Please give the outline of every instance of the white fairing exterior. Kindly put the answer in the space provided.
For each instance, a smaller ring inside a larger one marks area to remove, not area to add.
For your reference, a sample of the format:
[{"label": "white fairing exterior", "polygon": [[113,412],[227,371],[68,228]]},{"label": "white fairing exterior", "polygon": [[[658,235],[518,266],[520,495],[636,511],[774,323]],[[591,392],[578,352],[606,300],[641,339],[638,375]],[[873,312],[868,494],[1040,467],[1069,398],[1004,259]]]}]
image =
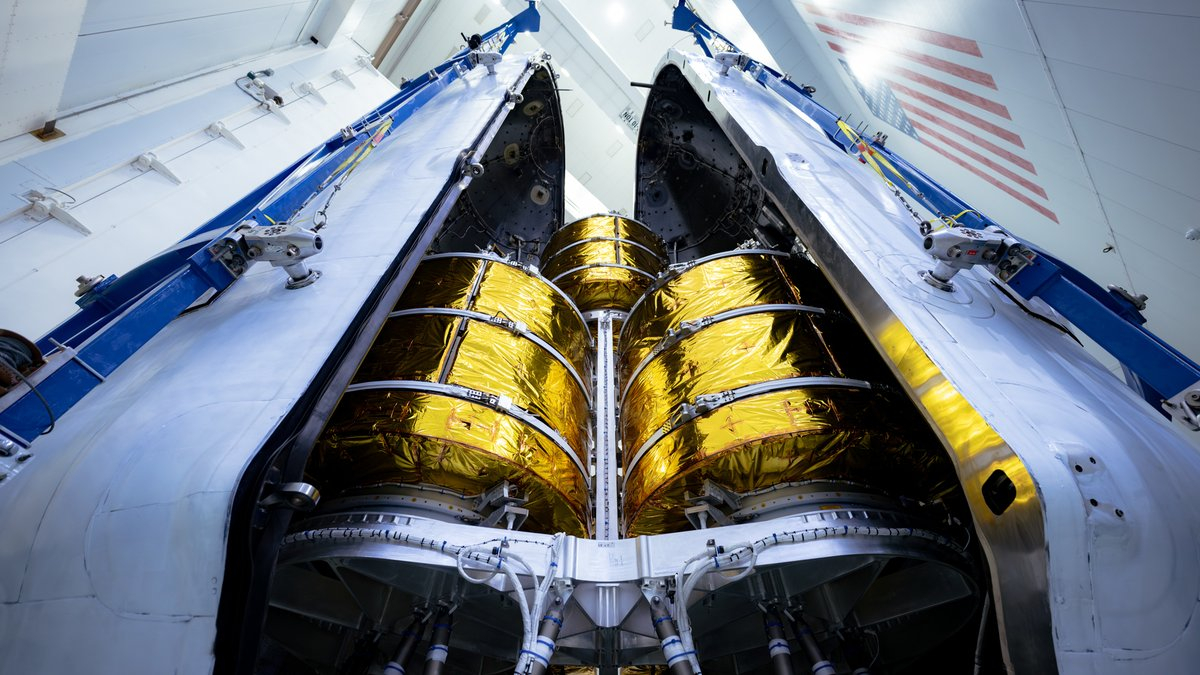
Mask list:
[{"label": "white fairing exterior", "polygon": [[[830,237],[950,382],[1006,441],[1029,472],[1044,509],[1055,651],[1063,673],[1191,673],[1200,659],[1200,628],[1194,620],[1200,592],[1200,509],[1193,495],[1200,480],[1200,457],[1187,439],[1069,337],[1024,312],[991,285],[991,275],[978,269],[958,274],[955,294],[937,292],[918,278],[918,272],[931,267],[914,220],[874,172],[834,146],[800,113],[737,69],[722,78],[718,64],[701,56],[672,53],[666,61],[680,67],[704,100],[706,87],[712,91],[710,109],[720,105],[772,160],[788,184],[817,217]],[[1030,309],[1065,324],[1047,305],[1035,300]],[[978,468],[959,465],[964,480]],[[984,542],[990,553],[1001,542]]]},{"label": "white fairing exterior", "polygon": [[[232,495],[248,463],[303,394],[449,178],[461,150],[471,145],[525,68],[525,56],[507,55],[493,77],[476,67],[403,124],[350,178],[329,209],[324,251],[310,262],[323,276],[310,288],[285,290],[283,271],[258,264],[209,306],[178,318],[56,423],[55,431],[33,443],[30,459],[0,485],[4,529],[0,542],[0,673],[210,673]],[[876,341],[882,324],[867,309],[886,306],[952,384],[1002,437],[1032,479],[1017,500],[1038,500],[1042,508],[1054,645],[1059,669],[1067,673],[1184,673],[1200,661],[1200,628],[1192,621],[1200,593],[1200,509],[1191,496],[1200,479],[1200,461],[1192,444],[1069,337],[1031,316],[993,286],[987,272],[960,272],[953,295],[936,292],[916,275],[929,265],[913,220],[877,176],[832,145],[799,113],[737,69],[724,76],[708,58],[671,52],[666,63],[679,67],[723,124],[736,123],[765,154],[746,159],[754,166],[768,155],[786,183],[819,219],[829,239],[854,268],[833,280],[862,277],[874,295],[844,298]],[[608,550],[580,541],[572,565],[604,580],[633,581],[641,572],[638,543],[626,540]],[[968,492],[996,458],[981,456],[957,467]],[[414,549],[411,559],[449,566],[452,560]],[[1031,310],[1063,322],[1048,307],[1034,301]],[[670,542],[706,538],[693,532],[657,540]],[[989,556],[1012,542],[984,540]],[[429,530],[431,521],[414,518],[413,531]]]},{"label": "white fairing exterior", "polygon": [[[525,56],[507,56],[492,77],[479,67],[452,84],[404,124],[347,181],[328,212],[324,251],[310,263],[323,274],[317,284],[298,290],[285,290],[282,270],[258,264],[209,306],[178,318],[61,419],[52,433],[36,441],[21,471],[0,484],[0,510],[6,517],[0,544],[0,630],[6,637],[0,661],[2,673],[211,673],[213,645],[232,495],[247,463],[302,394],[451,175],[461,149],[469,147],[525,67]],[[305,215],[325,203],[322,195]]]}]

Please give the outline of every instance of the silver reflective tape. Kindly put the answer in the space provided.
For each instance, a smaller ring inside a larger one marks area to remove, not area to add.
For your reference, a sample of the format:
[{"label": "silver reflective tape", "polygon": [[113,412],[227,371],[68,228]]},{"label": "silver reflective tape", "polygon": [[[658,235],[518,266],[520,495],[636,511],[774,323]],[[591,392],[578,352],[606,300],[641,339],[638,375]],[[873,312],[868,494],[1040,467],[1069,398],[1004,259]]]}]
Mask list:
[{"label": "silver reflective tape", "polygon": [[429,647],[426,656],[426,661],[435,661],[445,663],[448,655],[448,646],[441,644],[434,644]]}]

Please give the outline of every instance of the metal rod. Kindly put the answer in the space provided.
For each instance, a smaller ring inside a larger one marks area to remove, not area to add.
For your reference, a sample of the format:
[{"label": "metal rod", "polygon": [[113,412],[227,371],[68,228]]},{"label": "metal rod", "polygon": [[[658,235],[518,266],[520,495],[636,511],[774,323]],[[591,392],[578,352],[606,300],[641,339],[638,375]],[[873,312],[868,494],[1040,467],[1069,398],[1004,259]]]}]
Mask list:
[{"label": "metal rod", "polygon": [[420,5],[421,0],[408,0],[400,12],[395,15],[392,25],[383,40],[373,54],[372,65],[378,68],[399,37],[401,33]]},{"label": "metal rod", "polygon": [[393,659],[384,668],[385,675],[405,675],[406,669],[417,644],[424,632],[430,613],[426,611],[420,613],[408,627],[401,633],[402,639]]},{"label": "metal rod", "polygon": [[544,675],[548,670],[552,656],[556,648],[556,640],[562,626],[563,610],[563,601],[561,596],[556,596],[553,604],[547,610],[540,624],[538,635],[532,654],[530,675]]},{"label": "metal rod", "polygon": [[763,609],[764,628],[768,639],[768,649],[772,662],[775,675],[794,675],[794,671],[790,647],[786,638],[784,627],[777,608],[772,607]]},{"label": "metal rod", "polygon": [[431,642],[426,654],[425,666],[423,671],[424,675],[442,675],[446,670],[445,664],[448,654],[448,648],[452,624],[452,619],[448,606],[439,606],[434,621]]},{"label": "metal rod", "polygon": [[594,482],[596,514],[595,533],[598,540],[614,540],[620,538],[620,484],[617,472],[616,385],[614,347],[613,314],[605,311],[597,321],[595,370],[596,378],[596,391],[593,399],[596,405],[595,455],[596,473]]},{"label": "metal rod", "polygon": [[835,675],[836,671],[830,661],[826,659],[819,646],[811,629],[800,613],[793,615],[789,614],[793,625],[794,632],[803,645],[810,661],[813,663],[812,670],[814,675]]},{"label": "metal rod", "polygon": [[655,631],[661,643],[663,652],[671,675],[696,675],[689,658],[691,654],[685,651],[682,641],[675,626],[674,621],[661,597],[655,596],[650,600],[651,614]]},{"label": "metal rod", "polygon": [[983,666],[982,655],[991,607],[991,598],[990,593],[986,593],[983,605],[974,658],[974,675],[980,675]]}]

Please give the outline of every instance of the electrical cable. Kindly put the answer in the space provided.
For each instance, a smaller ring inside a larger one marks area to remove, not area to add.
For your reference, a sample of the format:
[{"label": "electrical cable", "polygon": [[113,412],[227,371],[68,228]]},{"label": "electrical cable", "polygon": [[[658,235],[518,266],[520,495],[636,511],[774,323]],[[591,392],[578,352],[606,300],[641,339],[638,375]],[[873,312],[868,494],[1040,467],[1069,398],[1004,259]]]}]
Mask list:
[{"label": "electrical cable", "polygon": [[60,189],[48,186],[43,186],[41,190],[46,190],[58,193],[68,198],[69,201],[63,203],[63,206],[69,206],[77,203],[77,199],[72,195]]},{"label": "electrical cable", "polygon": [[1027,314],[1061,331],[1082,346],[1084,345],[1067,327],[1029,308],[1023,303],[1018,300],[1005,286],[992,279],[992,284],[1014,303],[1018,307]]},{"label": "electrical cable", "polygon": [[[733,582],[744,578],[753,572],[759,552],[777,545],[798,544],[831,537],[866,536],[893,537],[912,537],[930,540],[965,555],[964,550],[955,542],[935,532],[909,527],[838,526],[834,527],[815,527],[774,533],[752,542],[738,544],[728,547],[717,547],[711,546],[684,562],[676,573],[676,624],[682,641],[697,675],[701,674],[695,649],[688,611],[688,599],[702,578],[712,571],[719,570],[722,566],[736,568],[745,565],[737,574],[726,578],[726,582]],[[689,569],[698,562],[704,562],[695,569]]]},{"label": "electrical cable", "polygon": [[21,371],[33,364],[36,357],[34,351],[21,340],[14,337],[0,336],[0,366],[11,371],[14,376],[31,390],[44,406],[50,420],[49,426],[42,431],[40,435],[46,435],[55,429],[56,417],[50,404],[34,384],[27,380]]},{"label": "electrical cable", "polygon": [[981,619],[977,639],[974,657],[974,675],[978,675],[982,672],[983,662],[982,657],[991,608],[991,592],[985,594],[984,602],[981,614]]}]

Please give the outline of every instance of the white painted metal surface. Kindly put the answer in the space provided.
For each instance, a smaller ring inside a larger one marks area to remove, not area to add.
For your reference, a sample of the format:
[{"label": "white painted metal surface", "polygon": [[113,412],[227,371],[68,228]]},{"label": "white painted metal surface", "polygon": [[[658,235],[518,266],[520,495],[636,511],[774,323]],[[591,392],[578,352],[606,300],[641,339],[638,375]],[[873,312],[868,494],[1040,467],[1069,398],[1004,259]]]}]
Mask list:
[{"label": "white painted metal surface", "polygon": [[86,5],[86,0],[50,3],[33,0],[9,0],[0,6],[0,35],[4,36],[0,46],[0,100],[4,101],[0,122],[0,139],[42,128],[44,123],[55,118],[68,76],[68,72]]},{"label": "white painted metal surface", "polygon": [[[1149,295],[1149,327],[1193,359],[1200,353],[1200,331],[1183,288],[1196,287],[1200,246],[1183,238],[1200,203],[1200,151],[1189,112],[1200,106],[1200,94],[1190,65],[1200,59],[1200,9],[1193,1],[1165,0],[1135,4],[1102,0],[984,0],[973,2],[880,3],[869,0],[735,0],[777,61],[805,60],[832,88],[818,89],[816,99],[843,116],[889,134],[889,146],[1011,230],[1049,250],[1103,284],[1119,284]],[[906,108],[909,118],[921,124],[915,140],[870,113],[841,62],[860,65],[860,79],[899,82],[910,92],[894,89],[903,105],[924,109],[924,116]],[[978,124],[946,112],[945,105],[1019,134],[1018,142],[996,136]],[[1059,220],[1055,224],[995,186],[995,181],[1050,209]],[[971,157],[962,147],[1045,191],[1042,196]],[[946,87],[1002,105],[1008,116],[984,110]],[[946,46],[949,35],[977,44],[977,57]],[[966,77],[956,66],[966,66],[995,78],[991,86]],[[921,77],[921,81],[896,73],[896,65]],[[961,166],[964,162],[984,171],[982,177]],[[1028,161],[1027,166],[1010,161],[1006,153]],[[1003,152],[997,153],[977,142],[980,138]],[[1102,360],[1119,375],[1114,359]]]},{"label": "white painted metal surface", "polygon": [[[1200,524],[1200,510],[1192,496],[1200,475],[1200,456],[1182,435],[1066,335],[1032,318],[992,286],[989,274],[973,269],[955,277],[960,290],[950,296],[930,288],[916,276],[931,263],[922,250],[916,224],[874,173],[830,144],[824,136],[784,102],[736,70],[722,78],[714,61],[673,52],[668,58],[710,93],[772,161],[852,264],[952,384],[1006,441],[1028,470],[1043,506],[1055,648],[1061,672],[1188,672],[1200,658],[1200,629],[1194,620],[1200,583],[1200,554],[1195,545]],[[1050,308],[1035,300],[1030,309],[1055,318]]]},{"label": "white painted metal surface", "polygon": [[330,209],[323,253],[309,262],[323,274],[313,287],[286,291],[282,271],[258,264],[211,305],[176,320],[61,419],[53,433],[36,441],[25,469],[0,485],[0,510],[6,517],[0,554],[0,630],[7,638],[0,655],[0,673],[92,672],[146,674],[211,672],[214,623],[222,581],[231,496],[246,464],[306,388],[448,178],[462,149],[469,146],[525,66],[525,57],[509,55],[490,78],[479,68],[449,87],[397,131],[349,179]]},{"label": "white painted metal surface", "polygon": [[[94,104],[98,101],[169,81],[220,65],[288,47],[308,38],[300,34],[320,0],[220,0],[205,2],[190,0],[89,0],[83,17],[61,102],[56,102],[59,110],[67,111]],[[49,6],[57,3],[40,3]]]},{"label": "white painted metal surface", "polygon": [[[269,82],[283,94],[288,123],[264,109],[234,85],[240,71],[229,70],[108,106],[60,123],[69,135],[48,145],[20,138],[0,144],[0,203],[0,314],[6,327],[36,338],[74,313],[75,277],[125,273],[148,257],[171,246],[254,188],[396,92],[394,85],[356,62],[362,51],[353,45],[327,50],[309,44],[243,64],[245,69],[275,68]],[[56,219],[29,217],[30,201],[22,196],[35,189],[64,203],[65,210],[92,232],[89,236]],[[179,185],[160,172],[139,170],[132,162],[150,152],[183,182]],[[358,85],[355,89],[332,78],[333,70],[344,69]],[[297,91],[307,81],[325,100]]]}]

